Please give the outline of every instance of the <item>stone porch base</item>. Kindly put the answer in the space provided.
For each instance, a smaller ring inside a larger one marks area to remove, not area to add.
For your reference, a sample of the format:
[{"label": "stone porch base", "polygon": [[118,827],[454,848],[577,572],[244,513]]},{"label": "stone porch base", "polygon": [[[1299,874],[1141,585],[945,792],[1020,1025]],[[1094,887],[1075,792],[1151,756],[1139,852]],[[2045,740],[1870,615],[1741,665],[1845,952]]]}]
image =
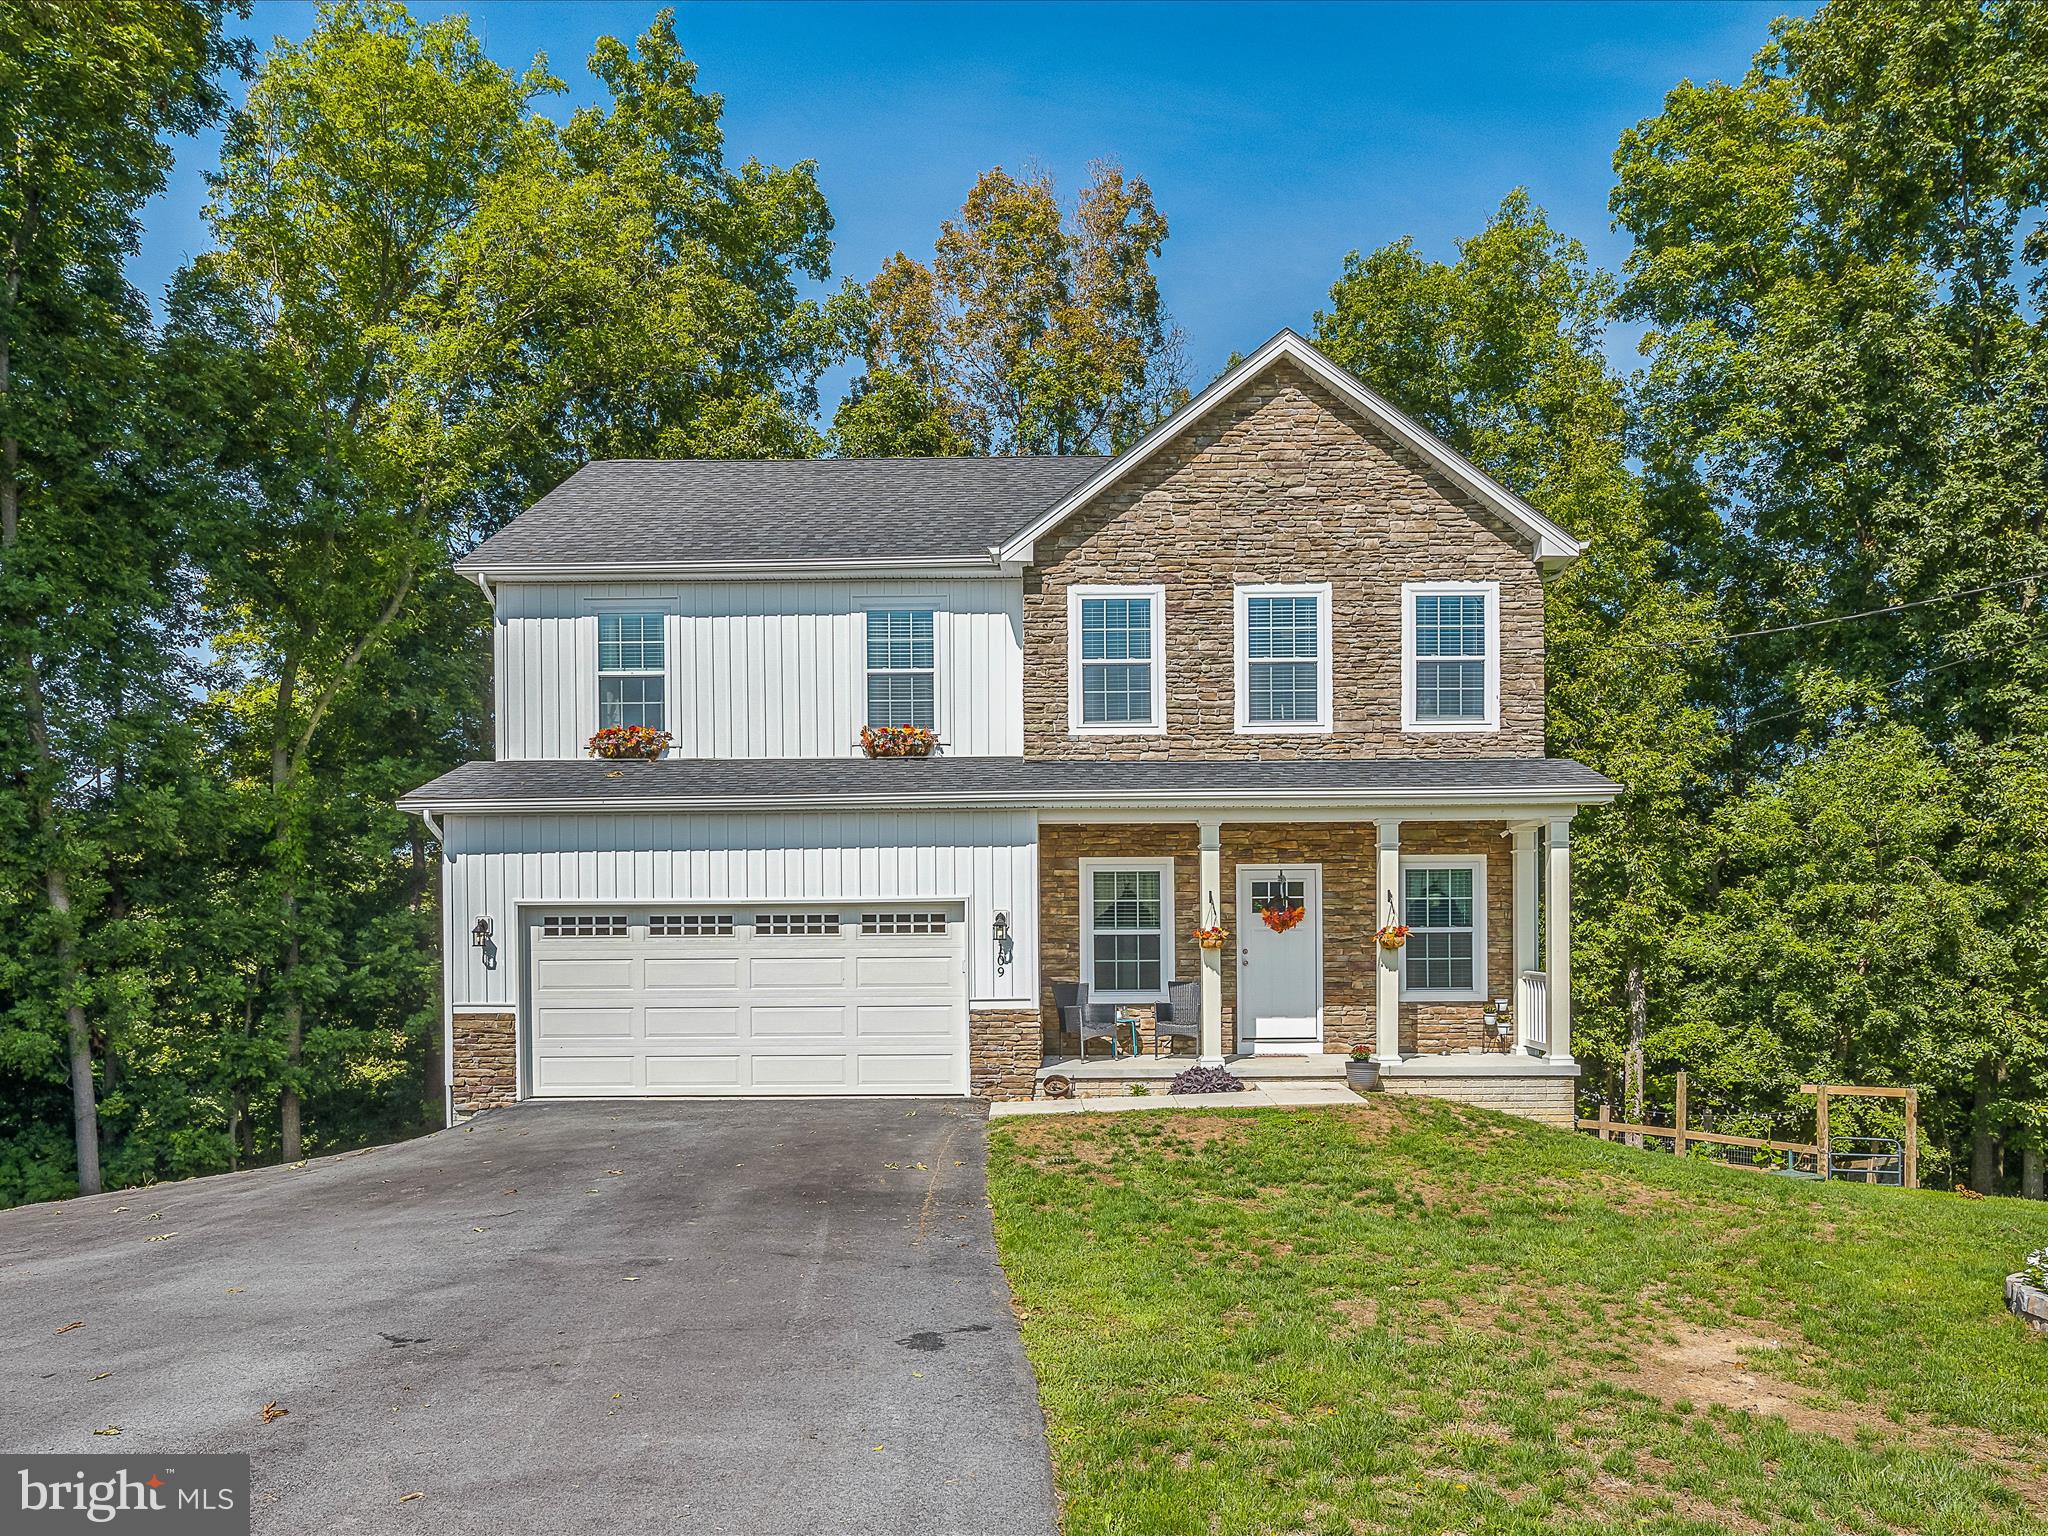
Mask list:
[{"label": "stone porch base", "polygon": [[1530,1055],[1483,1055],[1411,1056],[1381,1069],[1378,1089],[1382,1092],[1441,1098],[1517,1115],[1569,1130],[1573,1125],[1578,1068],[1577,1062],[1555,1063]]}]

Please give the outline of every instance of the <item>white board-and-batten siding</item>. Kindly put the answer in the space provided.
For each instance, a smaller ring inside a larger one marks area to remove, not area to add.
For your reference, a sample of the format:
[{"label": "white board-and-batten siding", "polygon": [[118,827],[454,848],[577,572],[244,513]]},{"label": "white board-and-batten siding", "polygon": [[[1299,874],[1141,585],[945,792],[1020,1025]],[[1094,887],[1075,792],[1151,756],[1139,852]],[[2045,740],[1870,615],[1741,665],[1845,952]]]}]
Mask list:
[{"label": "white board-and-batten siding", "polygon": [[873,607],[914,606],[934,611],[936,729],[945,750],[955,755],[1008,756],[1022,753],[1022,589],[1019,580],[999,578],[899,579],[882,574],[860,579],[705,582],[505,583],[495,593],[496,752],[500,760],[582,757],[597,726],[597,619],[605,611],[659,612],[666,616],[666,710],[673,755],[689,758],[800,758],[857,756],[859,731],[866,722],[865,612]]},{"label": "white board-and-batten siding", "polygon": [[[451,1008],[516,1007],[522,1011],[521,911],[533,906],[731,902],[965,901],[971,1001],[980,1004],[1029,1007],[1036,999],[1037,846],[1035,816],[1031,811],[851,812],[444,815],[447,996]],[[991,925],[998,910],[1009,915],[1012,956],[1000,975]],[[492,917],[496,948],[488,953],[469,937],[483,915]]]}]

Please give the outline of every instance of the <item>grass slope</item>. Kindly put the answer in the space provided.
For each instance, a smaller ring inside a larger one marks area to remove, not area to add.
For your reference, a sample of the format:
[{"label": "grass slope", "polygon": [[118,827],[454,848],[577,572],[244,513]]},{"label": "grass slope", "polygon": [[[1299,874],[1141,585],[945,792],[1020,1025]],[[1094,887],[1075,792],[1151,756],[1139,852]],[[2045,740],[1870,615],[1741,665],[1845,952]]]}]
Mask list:
[{"label": "grass slope", "polygon": [[1790,1181],[1641,1152],[1458,1106],[1380,1098],[1338,1110],[1146,1113],[1009,1120],[994,1130],[991,1181],[997,1236],[1046,1408],[1067,1536],[1188,1532],[1637,1533],[2007,1533],[2048,1531],[2048,1347],[2002,1310],[2002,1278],[2026,1249],[2048,1242],[2048,1210],[2036,1204]]}]

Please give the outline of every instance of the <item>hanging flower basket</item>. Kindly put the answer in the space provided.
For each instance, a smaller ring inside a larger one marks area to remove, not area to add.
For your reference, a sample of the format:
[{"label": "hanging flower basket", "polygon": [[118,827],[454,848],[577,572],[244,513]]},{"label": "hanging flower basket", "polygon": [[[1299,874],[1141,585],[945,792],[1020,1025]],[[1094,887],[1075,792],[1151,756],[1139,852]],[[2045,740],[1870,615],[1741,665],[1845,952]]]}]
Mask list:
[{"label": "hanging flower basket", "polygon": [[1277,933],[1285,933],[1300,923],[1306,916],[1305,903],[1289,901],[1284,898],[1266,903],[1258,908],[1260,917],[1271,930]]},{"label": "hanging flower basket", "polygon": [[587,747],[593,757],[616,760],[633,759],[656,760],[669,748],[672,738],[668,732],[645,726],[615,726],[602,729],[588,740]]},{"label": "hanging flower basket", "polygon": [[1199,927],[1192,932],[1199,947],[1205,950],[1221,950],[1227,943],[1230,936],[1228,930],[1219,925]]},{"label": "hanging flower basket", "polygon": [[1390,951],[1399,950],[1404,946],[1410,931],[1406,925],[1393,924],[1381,927],[1378,931],[1377,938],[1381,947]]},{"label": "hanging flower basket", "polygon": [[860,744],[868,758],[901,757],[927,758],[932,755],[938,744],[933,732],[925,728],[913,726],[895,726],[875,727],[863,727],[860,736]]}]

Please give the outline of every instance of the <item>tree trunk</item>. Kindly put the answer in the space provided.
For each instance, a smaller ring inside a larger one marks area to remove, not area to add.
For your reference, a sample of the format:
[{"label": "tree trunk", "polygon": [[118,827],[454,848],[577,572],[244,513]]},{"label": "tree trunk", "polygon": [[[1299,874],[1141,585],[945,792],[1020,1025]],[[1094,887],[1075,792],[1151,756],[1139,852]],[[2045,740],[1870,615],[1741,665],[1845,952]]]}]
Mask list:
[{"label": "tree trunk", "polygon": [[2023,1149],[2021,1155],[2021,1174],[2020,1189],[2023,1198],[2037,1200],[2048,1198],[2048,1180],[2044,1180],[2044,1163],[2042,1155],[2036,1148],[2030,1146]]},{"label": "tree trunk", "polygon": [[[303,1005],[295,988],[301,953],[299,938],[294,930],[288,939],[284,957],[286,1045],[287,1079],[282,1091],[280,1106],[280,1147],[282,1160],[287,1163],[298,1162],[302,1156],[302,1101],[296,1085],[296,1073],[301,1061],[303,1044]],[[287,923],[295,923],[295,894],[287,890],[285,901]]]},{"label": "tree trunk", "polygon": [[[59,991],[64,998],[75,1154],[80,1194],[96,1194],[102,1190],[91,1032],[82,1004],[77,1001],[78,971],[68,879],[58,855],[61,831],[48,779],[57,770],[50,744],[40,676],[32,642],[27,642],[20,655],[21,693],[28,731],[43,784],[35,797],[35,819],[44,843],[44,895],[58,932],[54,950]],[[10,563],[19,540],[20,443],[10,434],[0,438],[0,564]],[[5,283],[0,286],[10,315],[18,304],[24,246],[37,218],[37,196],[31,188],[11,242]],[[0,328],[0,400],[11,393],[11,348],[5,328]]]},{"label": "tree trunk", "polygon": [[[1624,1056],[1624,1115],[1631,1123],[1646,1124],[1646,1082],[1647,989],[1641,956],[1631,947],[1625,970],[1625,986],[1629,1032],[1628,1044]],[[1641,1134],[1629,1134],[1626,1139],[1629,1145],[1639,1148],[1644,1144]]]},{"label": "tree trunk", "polygon": [[1998,1073],[1990,1062],[1980,1065],[1976,1082],[1972,1121],[1970,1188],[1980,1194],[1992,1194],[1996,1187],[1997,1155],[1996,1128],[1992,1120],[1992,1107],[1996,1094]]}]

